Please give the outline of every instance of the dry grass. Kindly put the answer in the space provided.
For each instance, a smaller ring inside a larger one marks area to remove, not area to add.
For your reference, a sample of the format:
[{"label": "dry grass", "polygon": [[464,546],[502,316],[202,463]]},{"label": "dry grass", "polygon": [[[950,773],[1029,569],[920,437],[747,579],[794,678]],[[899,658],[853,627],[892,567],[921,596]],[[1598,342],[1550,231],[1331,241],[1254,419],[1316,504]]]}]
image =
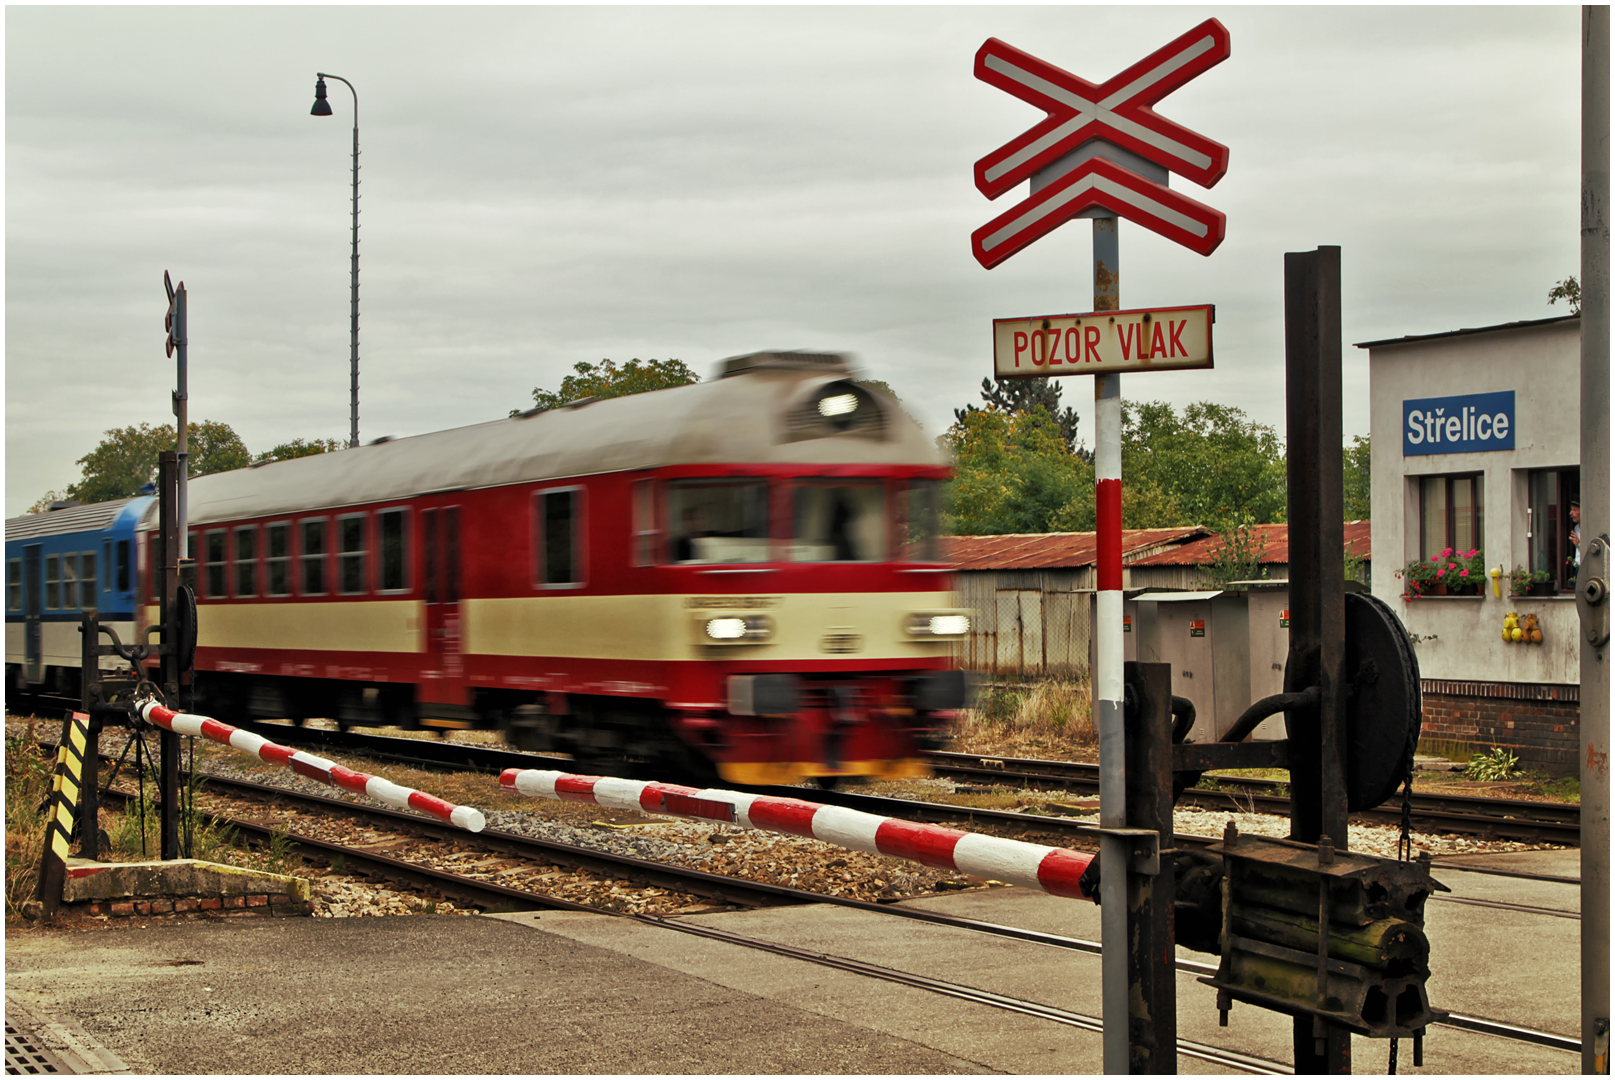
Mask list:
[{"label": "dry grass", "polygon": [[960,752],[1001,754],[1012,756],[1073,758],[1097,753],[1097,736],[1091,720],[1091,689],[1087,677],[1071,680],[1019,681],[996,681],[982,686],[975,707],[964,712],[949,748]]},{"label": "dry grass", "polygon": [[29,735],[7,735],[5,762],[5,905],[7,916],[18,915],[24,902],[35,899],[47,821],[42,805],[50,797],[54,760],[39,749],[30,724]]}]

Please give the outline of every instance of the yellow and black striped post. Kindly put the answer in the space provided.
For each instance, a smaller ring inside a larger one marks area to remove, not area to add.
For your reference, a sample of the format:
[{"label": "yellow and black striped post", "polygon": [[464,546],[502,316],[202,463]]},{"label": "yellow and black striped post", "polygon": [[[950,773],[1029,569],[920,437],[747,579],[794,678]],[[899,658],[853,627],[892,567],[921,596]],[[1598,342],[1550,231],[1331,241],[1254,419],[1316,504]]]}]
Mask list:
[{"label": "yellow and black striped post", "polygon": [[[90,715],[75,711],[65,721],[55,770],[39,880],[39,898],[42,902],[45,916],[54,915],[62,900],[72,834],[81,803],[86,758],[90,743]],[[88,827],[90,834],[94,835],[97,824],[91,823]]]}]

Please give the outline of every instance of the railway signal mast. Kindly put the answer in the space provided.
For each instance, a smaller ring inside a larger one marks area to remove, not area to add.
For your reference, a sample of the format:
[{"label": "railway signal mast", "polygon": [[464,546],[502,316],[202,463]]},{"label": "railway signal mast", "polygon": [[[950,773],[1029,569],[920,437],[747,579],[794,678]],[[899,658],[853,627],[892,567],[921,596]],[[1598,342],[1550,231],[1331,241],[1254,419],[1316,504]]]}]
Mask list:
[{"label": "railway signal mast", "polygon": [[[975,163],[975,185],[992,200],[1029,180],[1030,197],[973,232],[972,253],[990,270],[1073,217],[1093,218],[1093,311],[1083,315],[1034,318],[1002,335],[995,322],[995,372],[999,378],[1091,374],[1095,376],[1097,596],[1093,713],[1101,742],[1101,862],[1112,871],[1101,878],[1103,957],[1104,1072],[1130,1072],[1128,929],[1127,868],[1132,854],[1127,826],[1123,691],[1120,371],[1212,366],[1210,306],[1195,309],[1195,350],[1186,341],[1190,319],[1181,312],[1120,312],[1118,218],[1126,218],[1206,256],[1224,239],[1225,215],[1167,187],[1172,172],[1210,188],[1226,173],[1229,148],[1154,113],[1152,105],[1231,55],[1228,31],[1211,18],[1103,83],[1094,84],[996,39],[987,39],[975,56],[975,76],[1045,111],[1046,118]],[[1176,1072],[1173,1006],[1157,1000],[1153,1045],[1145,1049],[1141,1071]],[[1156,365],[1158,340],[1173,363]],[[1162,988],[1168,1002],[1174,998],[1169,973]],[[1152,952],[1170,954],[1170,935]],[[1170,870],[1165,878],[1154,886],[1170,891]]]}]

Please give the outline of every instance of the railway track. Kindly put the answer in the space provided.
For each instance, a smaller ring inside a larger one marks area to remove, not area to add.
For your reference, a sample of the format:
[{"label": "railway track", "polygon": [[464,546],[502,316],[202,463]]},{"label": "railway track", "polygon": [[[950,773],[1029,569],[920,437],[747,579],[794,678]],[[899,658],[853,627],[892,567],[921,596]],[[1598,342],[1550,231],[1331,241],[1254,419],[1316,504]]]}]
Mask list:
[{"label": "railway track", "polygon": [[[1577,845],[1580,838],[1580,805],[1456,795],[1430,795],[1413,792],[1411,822],[1420,831],[1456,833],[1490,838]],[[938,775],[995,785],[1008,782],[1085,794],[1099,791],[1099,765],[1089,763],[1003,758],[936,751],[926,757]],[[1224,810],[1248,810],[1288,815],[1290,799],[1273,791],[1283,785],[1277,781],[1248,778],[1218,778],[1224,790],[1187,789],[1179,802]],[[1400,824],[1401,806],[1389,804],[1381,808],[1352,814],[1354,820],[1375,824]]]},{"label": "railway track", "polygon": [[[488,853],[527,859],[543,865],[557,864],[704,898],[731,908],[819,903],[835,905],[1028,943],[1092,954],[1103,952],[1099,942],[884,903],[877,903],[734,878],[491,829],[474,834],[415,815],[233,778],[209,776],[207,789],[257,801],[289,802],[450,847],[472,847]],[[668,916],[628,912],[562,898],[539,891],[516,888],[424,863],[380,854],[372,848],[292,834],[288,838],[302,854],[326,861],[341,860],[348,868],[487,911],[568,910],[628,918],[661,928],[745,947],[1091,1031],[1102,1031],[1101,1018],[849,958],[755,938]],[[1480,1017],[1451,1013],[1437,1025],[1577,1053],[1579,1040]],[[1285,1063],[1181,1038],[1179,1054],[1253,1075],[1291,1073]],[[277,834],[274,827],[236,817],[215,815],[219,823],[266,844]],[[1196,977],[1215,973],[1215,964],[1179,959],[1176,970]],[[1561,914],[1543,909],[1517,908],[1537,914]],[[115,790],[108,797],[133,797]]]},{"label": "railway track", "polygon": [[[1416,830],[1522,842],[1580,845],[1580,805],[1474,796],[1425,794],[1413,792],[1411,823]],[[506,768],[551,768],[574,771],[592,771],[574,760],[439,740],[411,739],[251,721],[239,725],[291,745],[316,746],[361,753],[373,759],[430,768],[449,768],[496,772]],[[1012,783],[1034,789],[1065,791],[1080,795],[1097,794],[1099,765],[1093,763],[1013,758],[934,751],[925,757],[937,775],[993,786]],[[1274,792],[1283,785],[1276,781],[1247,778],[1218,778],[1219,790],[1188,789],[1179,802],[1219,810],[1289,815],[1289,797]],[[1352,815],[1355,822],[1400,825],[1401,806],[1391,804]],[[26,703],[42,702],[58,710],[76,706],[66,699],[32,697]],[[638,779],[669,779],[646,775]],[[631,762],[624,775],[633,775]]]},{"label": "railway track", "polygon": [[[1416,830],[1536,843],[1580,844],[1579,805],[1452,795],[1424,795],[1414,792],[1412,822]],[[253,723],[246,726],[290,744],[314,745],[358,752],[377,759],[433,768],[465,768],[497,772],[506,768],[551,768],[567,771],[589,771],[572,760],[450,742],[400,738],[285,725]],[[1036,788],[1095,795],[1098,790],[1098,764],[1005,758],[940,752],[927,755],[936,774],[994,786],[1012,782]],[[1220,810],[1289,814],[1289,797],[1272,793],[1278,782],[1243,778],[1226,781],[1231,790],[1187,790],[1180,802]],[[1362,823],[1399,825],[1400,807],[1386,807],[1352,816]],[[838,801],[840,793],[814,793],[818,801]],[[1082,827],[1069,825],[1055,829],[1081,835]],[[899,817],[911,815],[889,809],[877,811]],[[774,789],[800,796],[797,789]],[[1024,821],[1027,815],[1009,815]]]}]

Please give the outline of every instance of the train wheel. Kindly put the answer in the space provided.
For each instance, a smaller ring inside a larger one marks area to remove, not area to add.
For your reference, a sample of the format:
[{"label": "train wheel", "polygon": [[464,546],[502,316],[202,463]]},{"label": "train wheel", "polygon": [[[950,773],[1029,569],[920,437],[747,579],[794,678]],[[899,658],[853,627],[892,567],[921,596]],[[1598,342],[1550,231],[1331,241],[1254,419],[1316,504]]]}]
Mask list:
[{"label": "train wheel", "polygon": [[816,786],[822,790],[831,791],[836,789],[843,777],[838,776],[817,776],[812,778]]}]

